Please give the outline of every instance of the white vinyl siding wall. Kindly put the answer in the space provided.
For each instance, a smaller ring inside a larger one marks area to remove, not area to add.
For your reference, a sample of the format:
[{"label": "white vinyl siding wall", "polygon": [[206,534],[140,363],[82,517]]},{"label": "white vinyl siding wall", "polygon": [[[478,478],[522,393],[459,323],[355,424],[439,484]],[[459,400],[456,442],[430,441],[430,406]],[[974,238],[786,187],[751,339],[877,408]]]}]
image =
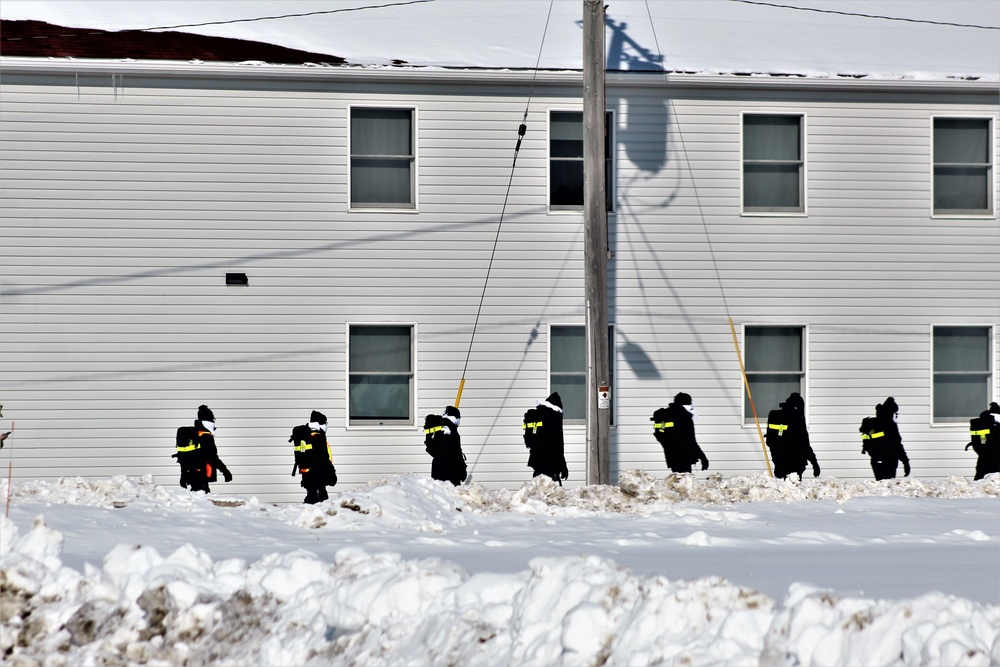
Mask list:
[{"label": "white vinyl siding wall", "polygon": [[[287,436],[314,409],[325,412],[341,490],[397,472],[430,472],[419,428],[424,415],[453,403],[464,370],[463,446],[476,482],[511,488],[531,478],[521,434],[521,414],[548,394],[548,325],[584,320],[582,213],[547,213],[547,108],[576,108],[581,84],[570,75],[540,77],[536,84],[468,367],[464,367],[504,199],[531,75],[350,73],[292,77],[273,72],[218,76],[130,72],[114,87],[110,69],[61,69],[41,65],[5,73],[0,108],[0,388],[5,420],[15,420],[16,478],[153,474],[158,483],[176,485],[173,434],[205,402],[217,414],[219,452],[235,479],[213,490],[281,501],[301,501]],[[808,325],[807,413],[811,437],[825,475],[868,478],[856,425],[890,394],[900,403],[900,428],[917,477],[971,473],[975,458],[963,451],[968,425],[930,427],[930,325],[999,324],[1000,237],[996,217],[943,221],[930,216],[930,118],[934,115],[996,116],[995,94],[934,93],[785,87],[672,87],[645,77],[609,79],[607,98],[615,119],[616,215],[611,218],[611,317],[615,325],[614,470],[642,468],[660,476],[667,470],[648,417],[681,390],[694,396],[698,438],[714,470],[728,476],[765,470],[756,429],[742,425],[742,382],[728,324]],[[347,429],[347,323],[415,324],[414,429]],[[348,115],[351,105],[415,108],[419,211],[349,210]],[[808,216],[740,216],[740,114],[746,110],[808,115]],[[570,484],[586,480],[584,427],[566,426]],[[246,272],[248,286],[225,286],[226,272]]]}]

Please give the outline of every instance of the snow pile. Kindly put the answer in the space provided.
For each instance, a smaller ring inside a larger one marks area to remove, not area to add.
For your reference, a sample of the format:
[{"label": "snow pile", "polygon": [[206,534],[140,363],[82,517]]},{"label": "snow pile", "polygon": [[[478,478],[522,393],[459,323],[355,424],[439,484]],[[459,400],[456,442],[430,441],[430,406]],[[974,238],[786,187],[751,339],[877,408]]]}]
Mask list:
[{"label": "snow pile", "polygon": [[458,494],[470,508],[489,512],[508,511],[530,513],[551,513],[573,511],[644,513],[667,504],[689,501],[712,505],[771,501],[831,500],[842,504],[855,497],[884,496],[950,498],[979,498],[1000,496],[1000,475],[994,473],[977,482],[955,475],[943,480],[923,480],[912,478],[875,481],[850,482],[829,477],[802,481],[777,479],[763,473],[751,476],[735,476],[725,480],[718,472],[701,481],[691,474],[672,474],[661,480],[641,470],[622,471],[618,486],[561,487],[545,477],[536,478],[513,492],[506,489],[492,490],[474,485],[459,488]]},{"label": "snow pile", "polygon": [[61,535],[38,518],[23,536],[9,519],[0,520],[0,624],[0,651],[9,665],[145,664],[202,665],[222,663],[248,665],[339,664],[481,665],[822,664],[922,664],[987,665],[1000,663],[1000,608],[933,593],[896,603],[843,596],[802,585],[792,587],[783,603],[713,576],[680,583],[657,576],[638,577],[608,559],[587,556],[534,559],[528,571],[515,574],[473,574],[439,559],[405,560],[398,555],[343,548],[327,563],[304,550],[273,554],[249,564],[239,559],[215,560],[195,547],[185,546],[164,557],[150,547],[119,545],[106,555],[101,569],[87,565],[82,574],[61,565]]}]

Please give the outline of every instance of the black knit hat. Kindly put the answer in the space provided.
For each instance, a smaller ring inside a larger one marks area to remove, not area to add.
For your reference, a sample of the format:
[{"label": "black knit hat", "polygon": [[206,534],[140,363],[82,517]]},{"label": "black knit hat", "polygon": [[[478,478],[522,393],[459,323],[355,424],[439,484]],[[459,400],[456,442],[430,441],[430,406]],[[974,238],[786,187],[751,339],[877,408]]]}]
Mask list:
[{"label": "black knit hat", "polygon": [[553,392],[547,397],[546,401],[550,404],[558,407],[563,408],[562,400],[558,392]]},{"label": "black knit hat", "polygon": [[885,410],[890,413],[897,413],[899,408],[897,404],[892,396],[889,396],[886,400],[882,405]]},{"label": "black knit hat", "polygon": [[209,409],[207,405],[202,405],[198,407],[197,419],[198,421],[207,422],[214,422],[215,420],[213,412]]},{"label": "black knit hat", "polygon": [[460,412],[458,408],[454,406],[447,406],[444,412],[444,416],[450,416],[460,420],[461,417]]},{"label": "black knit hat", "polygon": [[804,409],[804,401],[801,396],[798,392],[792,392],[786,400],[785,405],[793,409]]},{"label": "black knit hat", "polygon": [[989,406],[989,412],[992,413],[996,414],[1000,414],[1000,405],[996,402],[991,402]]},{"label": "black knit hat", "polygon": [[317,411],[313,410],[310,416],[310,423],[325,424],[327,423],[327,419],[325,415]]},{"label": "black knit hat", "polygon": [[677,405],[692,405],[692,399],[690,395],[684,392],[679,392],[681,393],[676,394],[674,398],[673,403]]}]

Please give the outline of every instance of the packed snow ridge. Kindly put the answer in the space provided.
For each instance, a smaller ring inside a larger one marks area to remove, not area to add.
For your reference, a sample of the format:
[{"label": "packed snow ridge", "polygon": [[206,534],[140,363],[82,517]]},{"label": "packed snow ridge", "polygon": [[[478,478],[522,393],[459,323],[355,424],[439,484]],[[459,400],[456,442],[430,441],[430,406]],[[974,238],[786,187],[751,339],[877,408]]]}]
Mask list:
[{"label": "packed snow ridge", "polygon": [[[0,516],[0,654],[11,667],[98,665],[626,665],[1000,665],[1000,607],[937,593],[896,601],[846,596],[803,584],[793,584],[782,602],[715,576],[676,582],[661,576],[638,576],[610,559],[585,555],[533,559],[527,571],[512,574],[470,573],[440,558],[407,560],[394,553],[374,553],[348,546],[326,561],[303,549],[271,554],[251,563],[239,558],[216,560],[190,543],[165,556],[144,545],[120,544],[107,553],[100,568],[87,563],[81,573],[62,564],[63,536],[39,517],[24,530]],[[973,483],[957,477],[938,481],[908,479],[874,483],[844,483],[830,479],[788,482],[762,476],[697,481],[693,475],[673,475],[661,481],[636,470],[622,474],[619,487],[560,487],[541,477],[514,491],[484,489],[475,484],[456,488],[416,475],[400,475],[335,496],[319,506],[265,505],[252,498],[216,497],[153,485],[152,477],[15,483],[13,501],[26,505],[140,506],[150,512],[211,512],[223,521],[270,512],[304,529],[342,530],[386,522],[430,531],[496,513],[514,512],[555,516],[586,512],[646,514],[672,503],[721,504],[822,499],[843,502],[852,497],[878,495],[948,498],[992,498],[1000,495],[1000,474]]]}]

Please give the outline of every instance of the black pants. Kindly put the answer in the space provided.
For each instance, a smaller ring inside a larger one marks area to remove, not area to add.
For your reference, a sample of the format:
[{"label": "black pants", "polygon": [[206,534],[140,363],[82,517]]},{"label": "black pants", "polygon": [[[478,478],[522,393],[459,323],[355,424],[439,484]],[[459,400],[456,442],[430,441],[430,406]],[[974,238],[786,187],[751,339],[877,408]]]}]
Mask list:
[{"label": "black pants", "polygon": [[876,480],[893,479],[896,477],[898,462],[897,460],[893,460],[879,461],[872,458],[871,465]]},{"label": "black pants", "polygon": [[306,487],[306,496],[303,502],[309,504],[314,504],[322,502],[328,499],[329,497],[325,484],[324,486],[312,487]]}]

